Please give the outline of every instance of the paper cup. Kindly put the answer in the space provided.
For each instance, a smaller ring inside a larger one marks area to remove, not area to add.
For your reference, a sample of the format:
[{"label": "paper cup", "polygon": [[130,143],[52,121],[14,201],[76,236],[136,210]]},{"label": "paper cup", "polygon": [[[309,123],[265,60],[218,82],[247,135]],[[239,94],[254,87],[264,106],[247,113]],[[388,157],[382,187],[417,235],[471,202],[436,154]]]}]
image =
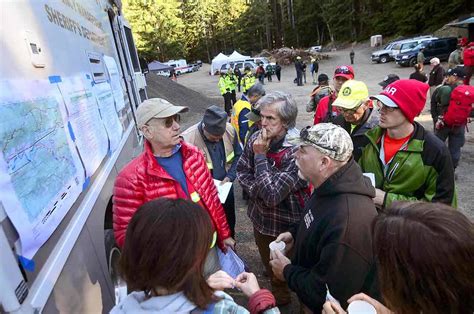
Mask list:
[{"label": "paper cup", "polygon": [[278,242],[274,241],[269,244],[270,251],[279,251],[283,254],[286,246],[284,242],[282,241]]},{"label": "paper cup", "polygon": [[347,310],[349,314],[377,314],[376,309],[369,303],[365,301],[360,300],[356,300],[356,301],[351,302],[348,307]]}]

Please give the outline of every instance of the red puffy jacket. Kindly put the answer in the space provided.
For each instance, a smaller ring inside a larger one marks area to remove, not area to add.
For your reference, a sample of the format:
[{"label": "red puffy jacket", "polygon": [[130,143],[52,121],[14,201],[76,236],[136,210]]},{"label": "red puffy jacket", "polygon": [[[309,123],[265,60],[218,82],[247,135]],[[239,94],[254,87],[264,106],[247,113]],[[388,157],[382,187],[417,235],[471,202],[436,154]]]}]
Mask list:
[{"label": "red puffy jacket", "polygon": [[[124,243],[126,229],[130,220],[138,207],[148,201],[161,197],[166,197],[174,199],[178,198],[178,194],[175,188],[176,181],[158,164],[153,154],[149,143],[145,140],[145,151],[125,166],[116,178],[114,189],[113,204],[113,223],[115,238],[118,245],[122,247]],[[181,140],[181,149],[184,172],[188,180],[200,197],[202,206],[204,205],[212,220],[218,235],[218,246],[223,248],[223,240],[231,236],[224,210],[220,202],[214,182],[208,169],[203,154],[195,147]]]}]

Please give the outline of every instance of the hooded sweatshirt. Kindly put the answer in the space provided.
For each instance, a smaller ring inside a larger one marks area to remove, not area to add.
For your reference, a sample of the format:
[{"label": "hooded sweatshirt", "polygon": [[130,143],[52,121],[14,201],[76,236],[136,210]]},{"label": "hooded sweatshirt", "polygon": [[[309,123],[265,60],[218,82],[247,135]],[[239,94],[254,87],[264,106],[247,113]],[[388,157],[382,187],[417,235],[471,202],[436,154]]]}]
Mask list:
[{"label": "hooded sweatshirt", "polygon": [[320,313],[326,298],[327,291],[340,302],[343,308],[347,308],[347,300],[353,295],[360,292],[365,292],[373,296],[376,289],[375,268],[372,247],[371,225],[377,213],[372,199],[375,195],[375,190],[368,179],[364,177],[358,165],[352,159],[332,175],[319,187],[315,189],[305,207],[305,213],[298,227],[290,230],[295,240],[295,249],[292,263],[284,267],[284,276],[290,289],[296,293],[303,304],[315,313]]}]

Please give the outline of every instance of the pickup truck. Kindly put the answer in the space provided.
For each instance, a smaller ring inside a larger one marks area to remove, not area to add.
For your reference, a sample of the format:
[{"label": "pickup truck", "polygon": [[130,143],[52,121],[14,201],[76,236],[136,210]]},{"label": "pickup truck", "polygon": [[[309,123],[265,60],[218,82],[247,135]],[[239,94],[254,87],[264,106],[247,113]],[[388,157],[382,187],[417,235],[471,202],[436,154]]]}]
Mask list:
[{"label": "pickup truck", "polygon": [[396,63],[401,66],[412,66],[416,64],[417,60],[417,56],[420,49],[424,48],[423,54],[425,58],[424,63],[428,63],[432,58],[437,57],[442,61],[448,60],[450,53],[456,49],[457,42],[457,38],[453,37],[444,38],[436,39],[426,43],[422,43],[415,47],[411,50],[397,55],[395,58]]}]

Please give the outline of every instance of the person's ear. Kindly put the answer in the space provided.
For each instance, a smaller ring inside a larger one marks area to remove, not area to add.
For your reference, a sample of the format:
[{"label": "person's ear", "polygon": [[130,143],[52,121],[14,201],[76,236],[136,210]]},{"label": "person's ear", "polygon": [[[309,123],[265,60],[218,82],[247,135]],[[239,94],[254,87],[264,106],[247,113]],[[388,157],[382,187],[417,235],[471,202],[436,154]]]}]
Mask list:
[{"label": "person's ear", "polygon": [[153,137],[152,133],[150,129],[150,126],[144,125],[140,130],[143,135],[146,139],[151,139]]}]

